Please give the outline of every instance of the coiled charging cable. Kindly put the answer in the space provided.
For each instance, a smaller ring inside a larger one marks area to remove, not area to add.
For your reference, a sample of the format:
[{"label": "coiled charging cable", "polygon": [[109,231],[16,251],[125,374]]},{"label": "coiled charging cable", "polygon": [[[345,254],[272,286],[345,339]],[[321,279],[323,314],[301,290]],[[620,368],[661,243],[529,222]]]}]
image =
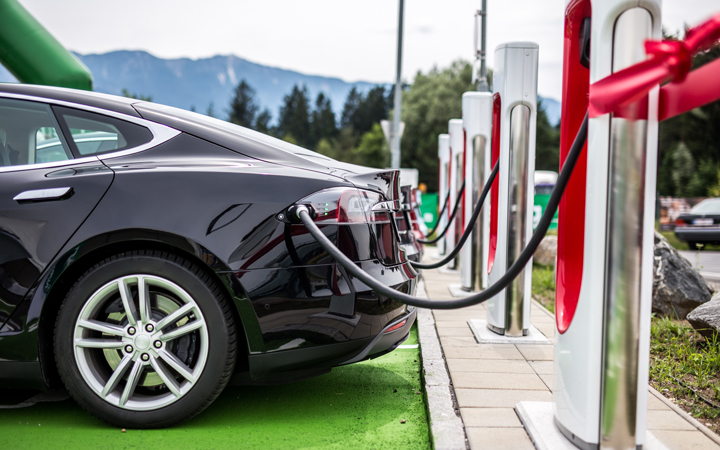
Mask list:
[{"label": "coiled charging cable", "polygon": [[[431,244],[435,243],[444,237],[448,230],[451,224],[455,218],[461,202],[462,196],[465,186],[465,181],[464,179],[457,193],[456,199],[456,203],[454,207],[450,217],[446,225],[444,230],[438,235],[434,238],[429,240],[418,239],[418,242],[424,244]],[[428,233],[428,236],[432,235],[437,229],[440,223],[440,219],[445,211],[446,208],[449,202],[450,192],[448,192],[445,202],[441,211],[438,216],[438,221],[434,229]]]},{"label": "coiled charging cable", "polygon": [[544,213],[541,218],[537,228],[530,241],[518,258],[501,278],[497,282],[481,292],[464,298],[452,300],[436,300],[419,298],[395,290],[383,284],[361,269],[338,249],[322,232],[313,221],[307,205],[295,205],[288,210],[288,217],[294,217],[299,219],[318,242],[345,270],[373,289],[379,294],[412,306],[435,309],[456,309],[481,303],[491,298],[503,290],[518,276],[530,259],[545,235],[549,227],[587,138],[588,115],[586,114],[565,161]]}]

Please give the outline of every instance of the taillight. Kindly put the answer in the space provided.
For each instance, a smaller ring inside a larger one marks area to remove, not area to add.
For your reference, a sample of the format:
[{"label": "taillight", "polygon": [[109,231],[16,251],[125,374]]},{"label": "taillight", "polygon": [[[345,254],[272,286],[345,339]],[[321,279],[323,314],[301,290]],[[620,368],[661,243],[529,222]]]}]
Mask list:
[{"label": "taillight", "polygon": [[404,320],[392,326],[386,330],[385,329],[384,333],[388,333],[394,331],[403,327],[407,323],[407,319]]},{"label": "taillight", "polygon": [[301,200],[298,204],[311,204],[317,212],[315,222],[326,223],[389,223],[391,210],[380,194],[374,192],[352,188],[329,188],[315,193]]},{"label": "taillight", "polygon": [[685,221],[682,219],[681,218],[677,218],[676,221],[676,226],[683,226],[685,225]]}]

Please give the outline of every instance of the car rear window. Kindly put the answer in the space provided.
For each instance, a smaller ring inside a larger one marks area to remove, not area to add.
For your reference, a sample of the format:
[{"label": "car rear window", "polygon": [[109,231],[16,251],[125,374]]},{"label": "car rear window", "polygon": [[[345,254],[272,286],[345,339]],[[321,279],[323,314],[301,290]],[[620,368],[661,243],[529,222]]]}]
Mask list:
[{"label": "car rear window", "polygon": [[720,198],[715,198],[711,199],[704,200],[691,209],[691,214],[720,214]]},{"label": "car rear window", "polygon": [[153,137],[152,133],[146,128],[140,125],[100,114],[64,107],[52,106],[66,134],[72,136],[71,146],[78,156],[84,156],[100,154],[134,148],[151,141]]}]

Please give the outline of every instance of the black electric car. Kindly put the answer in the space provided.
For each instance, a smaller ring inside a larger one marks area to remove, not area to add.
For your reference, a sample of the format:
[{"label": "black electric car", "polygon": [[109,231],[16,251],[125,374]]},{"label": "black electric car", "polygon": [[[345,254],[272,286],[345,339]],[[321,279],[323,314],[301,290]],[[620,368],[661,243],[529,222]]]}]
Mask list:
[{"label": "black electric car", "polygon": [[319,375],[337,366],[376,357],[395,349],[407,336],[415,318],[415,309],[377,294],[349,275],[319,246],[303,226],[288,220],[287,209],[298,202],[314,207],[319,227],[344,253],[379,280],[405,293],[414,292],[416,275],[403,252],[393,215],[401,206],[397,172],[350,165],[220,120],[161,105],[96,93],[30,85],[0,84],[0,384],[3,388],[66,389],[86,410],[115,425],[142,428],[168,426],[189,418],[206,408],[228,383],[277,383]]}]

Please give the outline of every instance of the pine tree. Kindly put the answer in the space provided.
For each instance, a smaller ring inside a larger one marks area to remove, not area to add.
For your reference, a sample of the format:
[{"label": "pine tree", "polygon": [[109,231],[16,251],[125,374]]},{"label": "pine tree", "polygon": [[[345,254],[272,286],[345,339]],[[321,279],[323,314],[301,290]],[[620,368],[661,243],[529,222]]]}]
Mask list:
[{"label": "pine tree", "polygon": [[291,136],[293,140],[303,147],[310,148],[312,143],[310,125],[310,111],[307,90],[305,86],[301,88],[295,85],[290,93],[284,97],[283,105],[280,109],[277,130],[279,137],[284,138]]},{"label": "pine tree", "polygon": [[385,87],[378,85],[373,88],[365,95],[360,104],[357,123],[355,130],[359,135],[369,132],[373,128],[374,124],[379,124],[381,120],[385,120],[388,116],[389,108],[386,100]]},{"label": "pine tree", "polygon": [[312,121],[311,125],[312,129],[312,147],[316,146],[323,139],[328,139],[336,137],[338,132],[336,122],[335,115],[332,109],[331,102],[321,91],[317,97],[315,104],[315,109],[312,113]]},{"label": "pine tree", "polygon": [[255,120],[254,129],[259,132],[266,134],[271,134],[271,130],[269,124],[272,118],[270,111],[266,108],[259,114],[258,114]]},{"label": "pine tree", "polygon": [[259,108],[255,101],[256,91],[243,79],[235,89],[234,96],[230,104],[228,121],[247,128],[252,128],[255,124],[256,115]]},{"label": "pine tree", "polygon": [[353,86],[347,96],[343,109],[341,117],[341,128],[346,129],[355,129],[358,125],[358,113],[360,109],[361,103],[363,101],[362,94]]},{"label": "pine tree", "polygon": [[344,105],[341,120],[341,128],[351,128],[356,135],[360,136],[372,129],[373,125],[388,117],[389,105],[384,86],[379,85],[372,88],[365,96],[354,87],[349,92]]}]

